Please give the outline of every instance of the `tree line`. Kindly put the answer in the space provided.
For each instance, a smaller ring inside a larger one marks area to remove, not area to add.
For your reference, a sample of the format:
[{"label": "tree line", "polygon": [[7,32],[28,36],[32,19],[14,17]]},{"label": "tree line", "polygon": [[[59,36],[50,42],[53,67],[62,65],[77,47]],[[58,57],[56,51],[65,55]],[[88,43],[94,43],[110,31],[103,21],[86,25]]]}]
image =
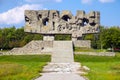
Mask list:
[{"label": "tree line", "polygon": [[91,40],[92,45],[91,46],[96,49],[102,49],[113,48],[117,48],[115,49],[119,48],[120,50],[120,27],[114,27],[116,26],[107,28],[102,26],[100,28],[100,33],[96,34],[88,34],[83,37],[83,39],[87,40]]},{"label": "tree line", "polygon": [[[39,34],[35,34],[29,33],[24,32],[24,28],[23,27],[21,28],[16,28],[13,26],[14,27],[5,28],[1,28],[0,31],[0,49],[5,49],[3,50],[10,49],[11,49],[15,47],[21,47],[25,45],[29,42],[33,40],[42,40],[43,38],[43,36]],[[102,26],[100,28],[100,33],[95,34],[91,34],[83,35],[82,39],[85,40],[91,40],[92,48],[98,49],[105,48],[103,49],[112,48],[120,48],[120,28],[118,27],[111,27],[107,28]],[[69,40],[71,39],[71,35],[55,35],[55,40]]]},{"label": "tree line", "polygon": [[22,28],[9,27],[11,28],[6,28],[0,29],[0,49],[5,49],[3,50],[10,49],[11,49],[15,47],[22,47],[23,46],[32,40],[41,40],[42,39],[42,35],[38,34],[25,33],[24,30],[23,26]]}]

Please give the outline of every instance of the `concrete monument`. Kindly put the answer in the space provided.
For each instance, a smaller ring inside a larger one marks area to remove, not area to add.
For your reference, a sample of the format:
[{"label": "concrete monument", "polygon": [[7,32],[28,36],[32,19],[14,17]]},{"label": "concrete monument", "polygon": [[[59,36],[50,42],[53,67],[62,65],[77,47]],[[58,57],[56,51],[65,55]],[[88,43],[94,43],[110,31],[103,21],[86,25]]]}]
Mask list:
[{"label": "concrete monument", "polygon": [[[73,46],[78,47],[89,47],[90,49],[90,41],[79,40],[82,36],[84,34],[94,33],[98,33],[99,32],[100,18],[100,12],[96,11],[91,11],[90,13],[86,14],[85,15],[85,11],[82,11],[78,10],[76,14],[76,16],[72,16],[74,15],[70,12],[71,11],[65,10],[60,13],[59,11],[55,10],[36,10],[38,11],[32,10],[25,10],[25,24],[24,31],[26,32],[42,34],[44,37],[43,36],[43,41],[32,41],[23,47],[21,48],[13,48],[15,49],[11,50],[11,53],[28,54],[36,54],[47,53],[51,53],[52,57],[52,62],[55,63],[70,63],[74,62],[73,47]],[[71,41],[54,41],[54,36],[58,34],[67,34],[71,35],[72,39]]]},{"label": "concrete monument", "polygon": [[82,11],[78,10],[76,16],[72,16],[74,15],[70,12],[71,11],[65,10],[60,13],[59,11],[55,10],[39,10],[37,11],[33,10],[26,10],[25,13],[25,29],[24,27],[25,32],[38,33],[40,33],[44,35],[44,40],[54,40],[54,34],[71,34],[72,36],[72,40],[77,40],[80,36],[81,38],[83,34],[91,33],[95,33],[99,32],[100,18],[100,12],[96,11],[91,11],[90,13],[86,14],[85,15],[85,11]]},{"label": "concrete monument", "polygon": [[[13,54],[35,54],[50,53],[52,56],[51,64],[50,62],[44,69],[44,71],[51,72],[71,72],[75,72],[79,70],[80,70],[80,64],[76,63],[74,63],[73,46],[78,47],[86,47],[90,48],[90,41],[84,40],[80,40],[83,34],[96,33],[100,32],[99,31],[100,19],[100,12],[96,11],[91,11],[90,13],[86,14],[85,15],[85,11],[82,11],[78,10],[75,17],[70,11],[66,10],[65,10],[60,13],[59,11],[55,10],[37,10],[39,11],[31,10],[25,10],[25,24],[24,31],[26,32],[42,34],[44,36],[42,41],[32,41],[23,47],[21,48],[15,48],[13,49],[8,53]],[[58,34],[67,34],[71,35],[72,39],[73,40],[67,41],[56,41],[54,40],[54,36]]]},{"label": "concrete monument", "polygon": [[[25,32],[36,33],[43,34],[43,41],[53,41],[52,54],[52,62],[57,63],[69,63],[74,62],[73,55],[73,45],[79,47],[80,41],[77,40],[82,37],[83,34],[93,33],[97,33],[99,32],[100,18],[100,12],[96,11],[91,11],[90,13],[86,14],[85,15],[85,11],[82,11],[78,10],[76,14],[76,16],[72,16],[74,15],[69,11],[67,10],[63,10],[60,14],[60,12],[56,10],[37,10],[39,11],[31,10],[26,10],[25,13],[25,26],[24,30]],[[56,34],[71,34],[72,38],[72,41],[54,41],[54,35]]]}]

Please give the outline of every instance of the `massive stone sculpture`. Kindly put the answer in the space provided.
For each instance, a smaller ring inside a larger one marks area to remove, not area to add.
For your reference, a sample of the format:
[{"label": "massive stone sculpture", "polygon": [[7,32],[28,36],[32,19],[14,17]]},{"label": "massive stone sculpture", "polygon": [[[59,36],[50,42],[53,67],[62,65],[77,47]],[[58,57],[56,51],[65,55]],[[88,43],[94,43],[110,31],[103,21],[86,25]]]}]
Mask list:
[{"label": "massive stone sculpture", "polygon": [[[55,10],[37,10],[39,11],[31,10],[26,10],[25,13],[25,22],[26,20],[25,26],[24,28],[25,32],[36,33],[43,34],[43,36],[44,36],[42,41],[32,41],[25,46],[21,48],[15,48],[9,53],[15,54],[13,53],[26,54],[38,54],[47,53],[51,53],[52,57],[51,59],[53,63],[57,63],[57,64],[54,65],[59,65],[58,63],[73,63],[74,61],[74,57],[73,52],[74,54],[73,47],[85,47],[90,48],[90,41],[80,40],[79,40],[82,36],[84,34],[93,33],[97,33],[99,32],[100,18],[100,13],[96,11],[92,11],[86,15],[84,11],[77,11],[77,12],[76,16],[73,16],[71,12],[66,10],[65,10],[60,13],[59,11]],[[56,34],[70,34],[72,37],[72,41],[54,41],[54,35]]]},{"label": "massive stone sculpture", "polygon": [[25,22],[26,20],[25,27],[25,32],[37,33],[41,33],[41,34],[45,35],[45,41],[47,37],[52,37],[52,39],[54,39],[53,35],[56,34],[71,34],[73,39],[78,39],[76,38],[82,37],[83,34],[92,33],[97,33],[99,32],[100,18],[100,12],[96,11],[91,11],[90,13],[86,14],[85,15],[85,11],[82,11],[78,10],[76,16],[73,16],[71,12],[67,10],[65,10],[60,13],[59,11],[55,10],[37,10],[39,11],[31,10],[26,10],[25,13]]}]

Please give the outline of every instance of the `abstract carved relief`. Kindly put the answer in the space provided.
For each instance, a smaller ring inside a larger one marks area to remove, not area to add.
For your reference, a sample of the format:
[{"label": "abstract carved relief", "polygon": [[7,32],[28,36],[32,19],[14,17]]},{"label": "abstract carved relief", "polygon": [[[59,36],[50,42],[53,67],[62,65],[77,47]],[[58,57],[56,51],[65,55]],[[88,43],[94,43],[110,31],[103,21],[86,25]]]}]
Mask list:
[{"label": "abstract carved relief", "polygon": [[37,33],[46,34],[72,34],[72,37],[80,37],[83,35],[81,34],[93,33],[97,33],[99,32],[100,20],[100,12],[96,11],[92,11],[87,14],[83,11],[78,10],[75,17],[74,15],[73,17],[73,15],[70,11],[66,10],[60,12],[56,10],[36,10],[38,11],[32,10],[26,10],[25,13],[25,29],[24,27],[25,32]]}]

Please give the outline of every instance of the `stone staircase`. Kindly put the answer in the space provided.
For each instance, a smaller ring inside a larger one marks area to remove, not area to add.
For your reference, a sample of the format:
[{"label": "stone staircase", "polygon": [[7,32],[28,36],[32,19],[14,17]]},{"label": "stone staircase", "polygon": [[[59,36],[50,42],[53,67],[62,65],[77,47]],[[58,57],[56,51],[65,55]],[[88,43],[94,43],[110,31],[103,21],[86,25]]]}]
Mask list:
[{"label": "stone staircase", "polygon": [[52,59],[52,63],[70,63],[74,62],[73,51],[73,46],[72,41],[54,41],[53,46]]},{"label": "stone staircase", "polygon": [[51,41],[43,41],[35,40],[37,41],[34,40],[30,42],[24,46],[20,48],[14,48],[8,52],[6,53],[11,54],[16,54],[14,55],[25,54],[23,55],[28,54],[36,54],[47,53],[51,53],[52,52],[53,42]]}]

